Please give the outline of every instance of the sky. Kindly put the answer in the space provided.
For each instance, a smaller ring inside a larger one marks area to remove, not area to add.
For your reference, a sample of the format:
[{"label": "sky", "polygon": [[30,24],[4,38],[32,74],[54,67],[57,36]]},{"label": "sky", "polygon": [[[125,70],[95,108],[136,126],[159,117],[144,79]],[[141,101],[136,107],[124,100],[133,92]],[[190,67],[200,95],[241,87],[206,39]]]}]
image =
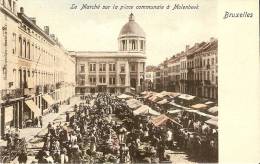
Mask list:
[{"label": "sky", "polygon": [[[181,51],[185,50],[186,45],[194,45],[196,42],[207,41],[212,37],[217,37],[217,0],[189,0],[182,1],[170,0],[114,0],[87,0],[19,0],[19,7],[24,7],[25,14],[30,17],[36,17],[37,25],[41,27],[48,25],[50,28],[50,33],[54,33],[65,48],[71,51],[118,51],[118,43],[117,39],[120,31],[124,24],[128,22],[128,17],[131,12],[135,15],[135,20],[142,28],[146,34],[146,45],[147,65],[158,65],[164,60]],[[112,10],[80,10],[81,4],[92,5],[117,5],[119,8],[128,6],[149,5],[170,5],[172,8],[175,4],[194,5],[199,5],[199,10],[140,10],[134,9]],[[71,10],[72,3],[78,5],[78,9]]]}]

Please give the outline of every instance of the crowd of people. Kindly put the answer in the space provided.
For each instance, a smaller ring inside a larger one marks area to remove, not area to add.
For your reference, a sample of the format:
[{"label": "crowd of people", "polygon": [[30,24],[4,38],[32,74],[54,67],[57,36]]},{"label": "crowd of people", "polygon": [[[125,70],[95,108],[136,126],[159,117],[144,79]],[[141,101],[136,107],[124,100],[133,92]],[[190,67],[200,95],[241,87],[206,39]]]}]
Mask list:
[{"label": "crowd of people", "polygon": [[94,95],[82,96],[83,102],[74,106],[74,111],[66,114],[66,123],[54,123],[50,122],[48,125],[48,131],[44,138],[44,145],[37,155],[38,163],[99,163],[103,162],[120,163],[173,163],[170,154],[167,154],[166,150],[179,150],[184,151],[193,158],[199,161],[204,160],[204,162],[217,162],[218,154],[218,134],[217,129],[211,127],[206,124],[202,118],[187,112],[181,112],[174,118],[178,124],[171,121],[166,122],[163,126],[156,126],[150,121],[151,116],[143,115],[133,115],[133,111],[128,107],[126,101],[118,98],[114,95],[106,93]]}]

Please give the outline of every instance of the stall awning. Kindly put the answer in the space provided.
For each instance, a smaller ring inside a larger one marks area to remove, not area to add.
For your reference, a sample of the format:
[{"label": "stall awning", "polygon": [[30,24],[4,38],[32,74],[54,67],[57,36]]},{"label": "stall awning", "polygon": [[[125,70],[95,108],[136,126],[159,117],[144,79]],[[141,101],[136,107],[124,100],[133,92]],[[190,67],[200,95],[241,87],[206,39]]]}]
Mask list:
[{"label": "stall awning", "polygon": [[160,115],[160,113],[152,109],[148,106],[147,105],[143,105],[134,111],[133,112],[134,115],[147,114],[156,115]]},{"label": "stall awning", "polygon": [[218,127],[218,119],[214,118],[212,118],[206,121],[206,123],[210,125],[212,125]]},{"label": "stall awning", "polygon": [[44,100],[49,104],[47,105],[51,105],[55,104],[55,102],[51,96],[49,95],[44,95],[42,96]]},{"label": "stall awning", "polygon": [[134,109],[138,108],[138,107],[142,106],[142,104],[139,100],[133,99],[129,99],[131,100],[127,100],[126,102],[129,108]]},{"label": "stall awning", "polygon": [[174,120],[172,119],[171,119],[167,116],[164,114],[161,115],[156,117],[157,118],[152,119],[151,123],[152,122],[155,126],[160,126],[164,124],[168,121],[170,121],[180,126],[183,126]]},{"label": "stall awning", "polygon": [[207,105],[203,104],[197,104],[190,106],[195,109],[203,109],[207,108]]},{"label": "stall awning", "polygon": [[172,102],[168,103],[175,107],[186,110],[187,110],[191,109],[177,104],[173,101]]},{"label": "stall awning", "polygon": [[169,114],[173,114],[181,112],[183,110],[178,109],[176,110],[172,110],[168,111]]},{"label": "stall awning", "polygon": [[217,119],[217,117],[212,115],[208,114],[195,110],[185,110],[188,112],[197,113],[197,114],[208,118]]},{"label": "stall awning", "polygon": [[31,111],[33,111],[35,116],[40,116],[41,115],[41,111],[37,105],[35,104],[33,100],[26,100],[25,102],[28,107],[29,107]]},{"label": "stall awning", "polygon": [[185,100],[192,100],[196,97],[191,95],[186,94],[182,94],[177,97]]},{"label": "stall awning", "polygon": [[208,101],[204,104],[209,105],[214,104],[214,102],[210,101]]},{"label": "stall awning", "polygon": [[129,95],[124,94],[120,94],[122,95],[117,96],[118,98],[123,99],[129,99],[134,97]]},{"label": "stall awning", "polygon": [[218,107],[216,106],[209,108],[208,111],[209,112],[213,114],[219,113],[218,112]]},{"label": "stall awning", "polygon": [[167,99],[163,99],[163,100],[156,102],[161,105],[168,103],[168,100]]}]

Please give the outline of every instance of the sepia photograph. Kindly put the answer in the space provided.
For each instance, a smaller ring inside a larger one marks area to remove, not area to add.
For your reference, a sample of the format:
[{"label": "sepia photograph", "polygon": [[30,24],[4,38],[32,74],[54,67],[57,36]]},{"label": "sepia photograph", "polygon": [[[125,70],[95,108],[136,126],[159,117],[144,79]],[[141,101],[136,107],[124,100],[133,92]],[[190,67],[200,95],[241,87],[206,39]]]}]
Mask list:
[{"label": "sepia photograph", "polygon": [[0,108],[0,163],[27,163],[149,163],[218,163],[219,159],[218,128],[218,24],[217,13],[218,5],[217,1],[171,1],[167,0],[155,1],[130,1],[122,0],[100,1],[66,0],[62,1],[42,0],[0,0]]}]

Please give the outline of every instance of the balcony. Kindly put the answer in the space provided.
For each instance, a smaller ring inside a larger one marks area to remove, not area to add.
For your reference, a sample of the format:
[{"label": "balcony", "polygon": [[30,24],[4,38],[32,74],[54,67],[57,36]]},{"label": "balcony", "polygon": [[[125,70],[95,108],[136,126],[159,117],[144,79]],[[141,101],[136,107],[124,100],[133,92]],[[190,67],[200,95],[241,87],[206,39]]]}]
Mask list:
[{"label": "balcony", "polygon": [[210,80],[204,80],[204,84],[207,85],[211,85],[211,84]]},{"label": "balcony", "polygon": [[43,87],[41,85],[37,85],[39,86],[36,86],[36,95],[38,95],[42,93],[43,93]]},{"label": "balcony", "polygon": [[16,98],[23,97],[23,89],[4,89],[6,90],[1,90],[0,93],[0,98],[3,100],[15,99]]},{"label": "balcony", "polygon": [[202,85],[202,80],[195,80],[195,85],[198,86]]},{"label": "balcony", "polygon": [[188,68],[188,73],[192,73],[193,72],[193,68]]}]

